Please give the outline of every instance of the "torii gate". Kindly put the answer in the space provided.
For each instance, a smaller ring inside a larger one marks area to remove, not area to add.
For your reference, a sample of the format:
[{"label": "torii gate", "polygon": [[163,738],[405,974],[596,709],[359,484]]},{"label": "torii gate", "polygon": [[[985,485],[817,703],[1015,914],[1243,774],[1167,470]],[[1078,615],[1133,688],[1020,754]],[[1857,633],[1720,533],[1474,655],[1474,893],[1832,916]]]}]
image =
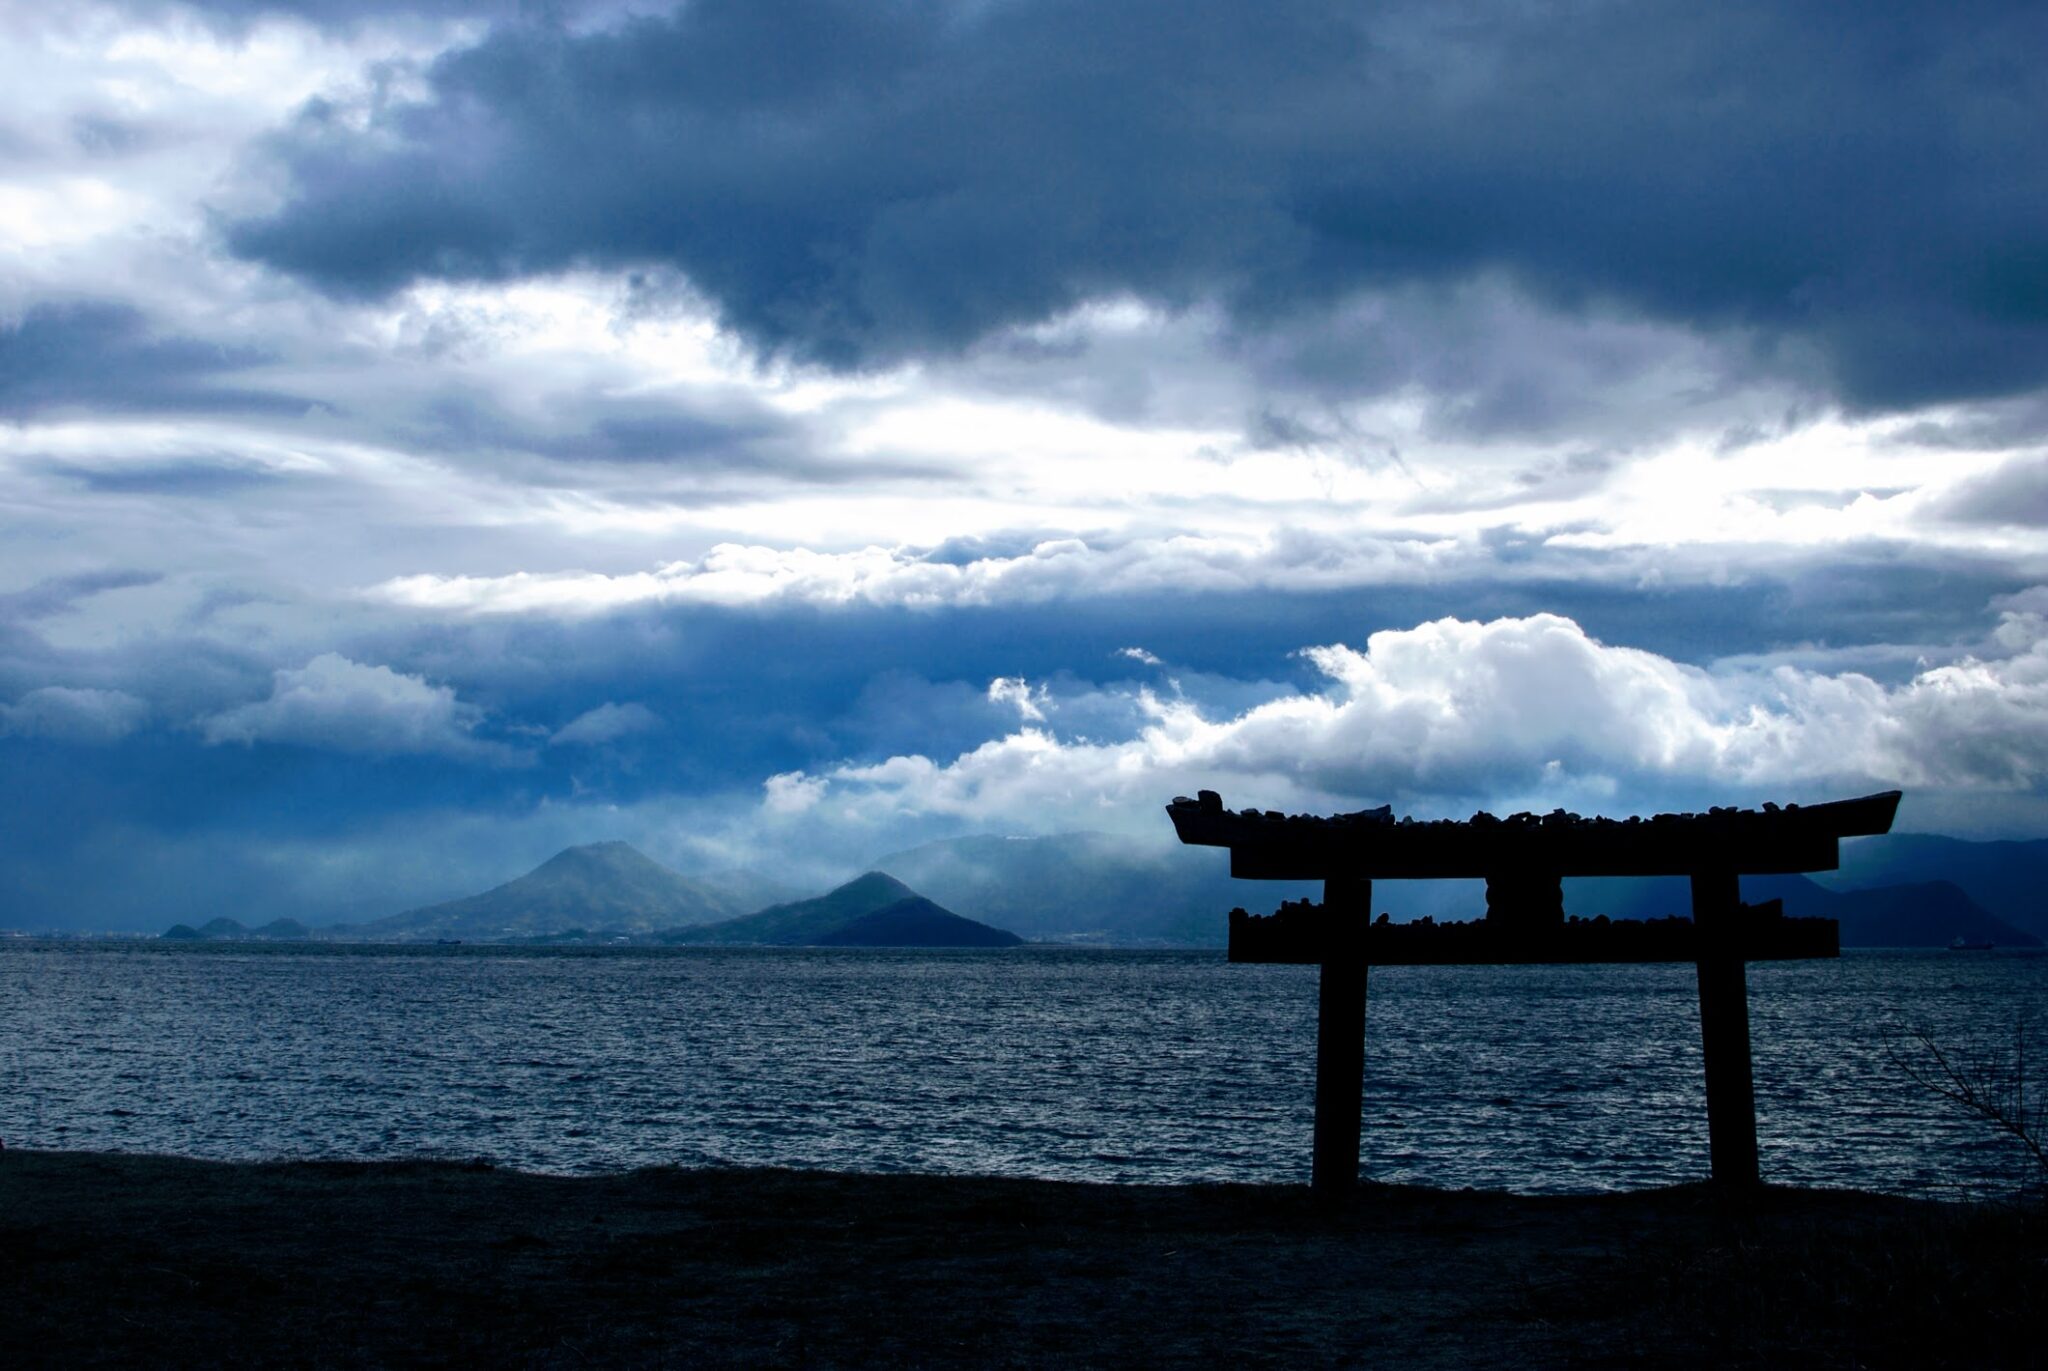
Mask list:
[{"label": "torii gate", "polygon": [[[1841,837],[1888,833],[1901,797],[1898,790],[1820,805],[1729,809],[1618,820],[1566,814],[1475,815],[1470,821],[1395,821],[1388,807],[1328,818],[1226,810],[1218,793],[1203,790],[1195,800],[1179,796],[1166,808],[1182,843],[1230,848],[1233,877],[1324,881],[1324,902],[1290,902],[1266,918],[1230,911],[1230,961],[1315,963],[1320,971],[1312,1185],[1322,1191],[1349,1190],[1359,1173],[1365,1000],[1368,965],[1693,961],[1697,969],[1712,1178],[1724,1184],[1753,1187],[1760,1180],[1745,979],[1747,960],[1837,957],[1840,933],[1834,919],[1785,919],[1778,901],[1747,907],[1739,900],[1739,876],[1836,869]],[[1565,920],[1560,883],[1564,876],[1689,876],[1693,918],[1646,921]],[[1487,884],[1487,917],[1470,923],[1372,923],[1370,909],[1373,879],[1483,878]]]}]

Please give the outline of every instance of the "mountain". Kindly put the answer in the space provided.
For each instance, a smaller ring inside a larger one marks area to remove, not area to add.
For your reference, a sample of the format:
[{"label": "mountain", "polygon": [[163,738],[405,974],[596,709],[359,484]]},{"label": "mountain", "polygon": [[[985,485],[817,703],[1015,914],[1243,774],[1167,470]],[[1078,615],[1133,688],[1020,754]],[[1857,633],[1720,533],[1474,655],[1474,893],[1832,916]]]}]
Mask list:
[{"label": "mountain", "polygon": [[1013,934],[953,914],[888,875],[871,871],[819,897],[769,907],[755,913],[717,923],[663,931],[658,940],[673,943],[864,946],[1008,946],[1022,941]]},{"label": "mountain", "polygon": [[1950,881],[1993,915],[2048,940],[2048,840],[1979,842],[1925,834],[1893,834],[1847,840],[1842,844],[1840,870],[1815,876],[1820,884],[1839,890],[1935,881]]},{"label": "mountain", "polygon": [[917,895],[915,890],[880,872],[869,872],[818,897],[774,905],[753,913],[697,927],[663,930],[656,936],[664,942],[806,945],[856,919]]},{"label": "mountain", "polygon": [[881,858],[874,867],[912,885],[947,908],[1033,939],[1221,947],[1227,938],[1227,912],[1235,906],[1274,908],[1283,899],[1320,896],[1316,882],[1238,882],[1228,875],[1228,854],[1220,849],[1186,847],[1172,841],[1152,842],[1104,833],[1080,832],[1025,839],[984,835],[933,842]]},{"label": "mountain", "polygon": [[1004,947],[1021,945],[1024,940],[1013,933],[963,918],[917,895],[856,918],[817,939],[818,945],[860,947]]},{"label": "mountain", "polygon": [[624,842],[613,841],[568,848],[529,873],[484,893],[409,911],[335,932],[352,937],[386,940],[522,937],[553,934],[579,927],[611,933],[638,933],[729,918],[748,907],[728,891],[684,876],[656,862]]}]

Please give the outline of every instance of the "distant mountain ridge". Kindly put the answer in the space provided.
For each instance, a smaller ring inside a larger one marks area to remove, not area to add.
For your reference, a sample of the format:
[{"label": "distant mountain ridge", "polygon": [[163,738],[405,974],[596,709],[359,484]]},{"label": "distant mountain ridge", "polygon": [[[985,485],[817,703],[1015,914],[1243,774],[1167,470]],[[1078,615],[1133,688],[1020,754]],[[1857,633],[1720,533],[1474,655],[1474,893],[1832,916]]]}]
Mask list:
[{"label": "distant mountain ridge", "polygon": [[[1837,919],[1843,947],[1944,947],[1957,937],[2005,946],[2033,946],[2041,942],[2033,934],[1991,914],[1950,881],[1933,881],[1865,889],[1835,890],[1803,875],[1754,875],[1741,878],[1742,899],[1754,903],[1779,898],[1788,916]],[[1616,919],[1639,919],[1690,914],[1690,887],[1685,877],[1582,879],[1565,881],[1566,912],[1583,917],[1602,915]]]},{"label": "distant mountain ridge", "polygon": [[873,867],[912,885],[947,908],[1032,938],[1125,944],[1218,947],[1225,941],[1227,910],[1248,901],[1320,897],[1320,884],[1308,882],[1241,882],[1229,877],[1227,854],[1220,849],[1192,848],[1096,832],[1080,832],[1038,837],[973,836],[928,843],[877,859]]},{"label": "distant mountain ridge", "polygon": [[[534,944],[599,941],[725,944],[856,946],[999,947],[1023,941],[1008,931],[960,917],[888,875],[871,872],[814,899],[785,902],[747,912],[740,895],[670,870],[621,841],[566,848],[532,871],[478,895],[421,907],[369,923],[320,929],[319,936],[366,941],[496,941]],[[162,936],[179,941],[235,938],[306,937],[311,931],[289,920],[252,931],[230,919],[216,919],[198,929],[180,924]]]},{"label": "distant mountain ridge", "polygon": [[[907,881],[953,910],[1039,938],[1220,947],[1227,938],[1226,912],[1235,905],[1268,913],[1284,899],[1320,898],[1320,883],[1233,880],[1223,851],[1149,844],[1098,832],[1029,838],[983,835],[933,842],[876,860],[876,868]],[[1984,908],[1963,881],[1985,870],[1985,854],[1960,850],[1996,845],[1957,843],[1934,854],[1957,879],[1931,878],[1861,889],[1795,876],[1747,876],[1742,883],[1746,900],[1783,899],[1788,915],[1839,919],[1844,946],[1945,946],[1956,937],[2008,946],[2034,946],[2042,940],[2024,922]],[[1564,881],[1566,912],[1583,917],[1638,919],[1690,914],[1690,889],[1684,877],[1663,878],[1574,878]],[[1423,916],[1454,920],[1478,919],[1486,911],[1482,881],[1376,881],[1372,907],[1402,921]],[[1869,849],[1883,838],[1844,844],[1844,877]],[[2044,863],[2041,889],[2048,889],[2048,842],[2009,846],[2038,851]]]},{"label": "distant mountain ridge", "polygon": [[1840,920],[1842,945],[1856,947],[1942,946],[1957,938],[2008,947],[2041,945],[2041,938],[1990,913],[1953,882],[1941,880],[1836,892],[1802,876],[1756,877],[1743,881],[1752,898],[1784,898],[1786,914],[1801,917],[1831,917]]},{"label": "distant mountain ridge", "polygon": [[1928,834],[1898,833],[1843,842],[1839,871],[1814,875],[1817,882],[1831,889],[1842,890],[1941,881],[1952,882],[1993,916],[2048,940],[2048,839],[1973,841]]},{"label": "distant mountain ridge", "polygon": [[[1741,878],[1742,899],[1754,903],[1780,898],[1788,916],[1833,918],[1840,922],[1843,947],[1943,947],[1957,937],[2009,946],[2033,946],[2039,941],[2029,932],[1987,912],[1954,884],[1937,881],[1865,890],[1836,891],[1804,875],[1754,875]],[[1568,878],[1563,882],[1564,908],[1570,916],[1634,920],[1691,915],[1690,885],[1685,877],[1617,877],[1613,878]],[[1473,919],[1485,912],[1482,882],[1384,882],[1395,887],[1443,886],[1427,909],[1413,909],[1414,891],[1405,902],[1397,889],[1384,901],[1376,884],[1375,909],[1411,907],[1395,914],[1397,919],[1428,913],[1439,919]]]}]

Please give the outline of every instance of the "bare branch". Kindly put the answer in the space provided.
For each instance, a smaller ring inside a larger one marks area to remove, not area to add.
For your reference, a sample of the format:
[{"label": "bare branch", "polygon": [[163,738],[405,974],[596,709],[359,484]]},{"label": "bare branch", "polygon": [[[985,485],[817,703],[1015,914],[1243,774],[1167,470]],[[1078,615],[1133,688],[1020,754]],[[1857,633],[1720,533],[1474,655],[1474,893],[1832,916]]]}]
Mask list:
[{"label": "bare branch", "polygon": [[2031,1157],[2043,1181],[2048,1183],[2048,1113],[2037,1103],[2030,1105],[2028,1087],[2028,1022],[2023,1015],[2015,1020],[2010,1048],[2004,1052],[1967,1055],[1959,1049],[1944,1048],[1923,1025],[1893,1025],[1886,1029],[1885,1048],[1888,1059],[1906,1078],[2018,1140]]}]

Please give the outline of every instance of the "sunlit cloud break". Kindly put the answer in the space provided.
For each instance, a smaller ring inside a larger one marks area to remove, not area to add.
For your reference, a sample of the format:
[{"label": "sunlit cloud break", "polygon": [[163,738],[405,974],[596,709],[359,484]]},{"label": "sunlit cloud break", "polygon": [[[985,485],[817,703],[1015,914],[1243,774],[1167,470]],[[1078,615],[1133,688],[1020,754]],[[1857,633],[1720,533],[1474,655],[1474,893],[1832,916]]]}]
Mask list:
[{"label": "sunlit cloud break", "polygon": [[721,543],[696,561],[669,563],[647,573],[519,573],[493,577],[419,575],[393,578],[368,590],[372,598],[413,608],[468,613],[593,614],[647,604],[747,605],[774,602],[889,605],[913,608],[1037,601],[1071,595],[1105,595],[1170,589],[1190,592],[1321,586],[1422,579],[1435,558],[1454,553],[1455,543],[1420,541],[1353,544],[1305,538],[1233,539],[1188,536],[1096,547],[1079,538],[1047,539],[1019,556],[978,558],[963,564],[931,560],[928,549],[873,546],[841,553]]},{"label": "sunlit cloud break", "polygon": [[1544,805],[1572,799],[1630,812],[1665,800],[1765,793],[1820,794],[1881,786],[1998,791],[2027,789],[2048,776],[2048,620],[2021,609],[2004,614],[1995,640],[2006,654],[1929,668],[1892,687],[1859,673],[1824,674],[1793,668],[1710,670],[1599,641],[1555,614],[1480,623],[1450,618],[1369,636],[1362,650],[1338,644],[1303,650],[1325,685],[1222,717],[1145,687],[1132,693],[1145,722],[1134,737],[1104,741],[1060,736],[1058,701],[1015,679],[997,679],[988,694],[1019,705],[1023,726],[945,761],[915,754],[772,778],[766,804],[783,810],[784,797],[802,788],[806,809],[835,803],[851,815],[881,811],[955,814],[976,823],[1038,827],[1099,821],[1105,811],[1148,812],[1165,797],[1210,786],[1262,807],[1313,809],[1394,801],[1428,814],[1505,795]]}]

